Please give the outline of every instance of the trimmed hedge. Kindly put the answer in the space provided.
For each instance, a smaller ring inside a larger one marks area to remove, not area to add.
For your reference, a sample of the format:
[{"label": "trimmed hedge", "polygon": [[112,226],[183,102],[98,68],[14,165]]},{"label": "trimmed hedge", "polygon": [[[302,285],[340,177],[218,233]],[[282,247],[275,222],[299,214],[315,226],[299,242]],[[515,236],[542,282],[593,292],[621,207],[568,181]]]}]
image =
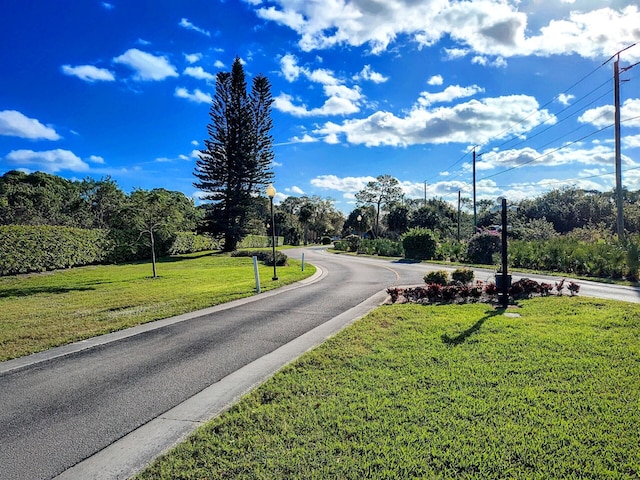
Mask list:
[{"label": "trimmed hedge", "polygon": [[114,243],[108,230],[94,229],[90,230],[77,228],[56,226],[38,226],[8,225],[0,227],[0,274],[9,275],[58,269],[93,264],[102,263],[109,260],[114,247]]},{"label": "trimmed hedge", "polygon": [[[233,252],[232,251],[231,256],[236,257],[251,257],[256,256],[258,260],[263,262],[266,266],[273,266],[273,254],[271,251],[263,250],[237,250]],[[276,266],[286,266],[288,258],[285,254],[279,251],[276,251]]]},{"label": "trimmed hedge", "polygon": [[177,232],[168,253],[171,255],[177,255],[212,250],[218,250],[220,247],[219,242],[215,239],[206,235],[198,235],[194,232]]},{"label": "trimmed hedge", "polygon": [[[238,248],[264,248],[272,246],[272,236],[254,235],[250,234],[243,238],[238,245]],[[280,236],[276,236],[276,246],[280,246],[284,244],[284,237]]]}]

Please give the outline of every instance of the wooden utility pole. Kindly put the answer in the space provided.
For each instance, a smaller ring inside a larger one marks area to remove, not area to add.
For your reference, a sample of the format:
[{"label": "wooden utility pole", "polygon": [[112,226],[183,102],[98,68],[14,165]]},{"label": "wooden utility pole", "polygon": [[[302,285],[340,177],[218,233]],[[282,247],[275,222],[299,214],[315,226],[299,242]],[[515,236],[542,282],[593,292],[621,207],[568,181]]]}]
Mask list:
[{"label": "wooden utility pole", "polygon": [[624,239],[624,220],[623,197],[621,171],[621,147],[620,92],[620,71],[624,72],[639,64],[640,62],[634,64],[626,68],[620,69],[619,64],[621,53],[637,45],[633,44],[619,51],[602,64],[604,65],[615,58],[614,65],[614,107],[615,152],[615,170],[616,192],[615,196],[616,200],[616,229],[620,240]]},{"label": "wooden utility pole", "polygon": [[623,202],[621,171],[621,161],[620,108],[620,89],[619,66],[619,52],[614,63],[614,93],[615,115],[615,172],[616,194],[616,222],[618,237],[620,241],[624,238]]}]

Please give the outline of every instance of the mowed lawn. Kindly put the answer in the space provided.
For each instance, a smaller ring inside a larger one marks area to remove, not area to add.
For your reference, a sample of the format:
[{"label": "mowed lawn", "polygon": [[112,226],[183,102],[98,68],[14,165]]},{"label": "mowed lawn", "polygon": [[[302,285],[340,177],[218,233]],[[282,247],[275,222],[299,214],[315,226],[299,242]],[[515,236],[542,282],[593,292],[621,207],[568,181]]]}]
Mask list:
[{"label": "mowed lawn", "polygon": [[640,305],[581,298],[551,297],[520,301],[520,309],[508,310],[521,316],[508,318],[484,303],[460,306],[389,305],[378,309],[290,365],[139,475],[137,479],[404,479],[635,479],[640,478]]},{"label": "mowed lawn", "polygon": [[[0,277],[0,361],[17,357],[136,325],[208,307],[255,294],[255,280],[252,259],[212,253],[202,253],[161,259],[157,265],[158,277],[153,279],[151,263],[84,267],[46,273]],[[277,268],[279,281],[272,281],[273,268],[260,264],[259,272],[263,292],[313,275],[315,268],[308,264],[302,273],[300,262],[289,259],[289,266]]]}]

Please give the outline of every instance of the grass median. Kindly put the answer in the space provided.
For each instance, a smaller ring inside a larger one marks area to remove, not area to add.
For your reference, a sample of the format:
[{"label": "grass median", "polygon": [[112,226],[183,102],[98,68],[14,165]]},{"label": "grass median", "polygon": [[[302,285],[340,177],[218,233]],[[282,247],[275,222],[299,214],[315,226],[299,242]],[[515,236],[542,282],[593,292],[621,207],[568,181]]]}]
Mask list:
[{"label": "grass median", "polygon": [[463,478],[490,479],[638,478],[640,474],[640,305],[573,297],[550,297],[522,301],[515,317],[507,317],[485,304],[450,306],[392,305],[379,308],[284,369],[135,478],[139,479],[329,479]]},{"label": "grass median", "polygon": [[[140,324],[208,307],[255,294],[255,282],[252,259],[213,253],[201,253],[161,259],[158,264],[158,278],[151,278],[151,263],[83,267],[60,271],[0,278],[0,361],[10,359]],[[259,271],[263,291],[292,283],[312,275],[316,271],[312,265],[306,265],[303,273],[299,262],[289,258],[287,267],[277,267],[278,281],[271,280],[274,268],[260,264]]]}]

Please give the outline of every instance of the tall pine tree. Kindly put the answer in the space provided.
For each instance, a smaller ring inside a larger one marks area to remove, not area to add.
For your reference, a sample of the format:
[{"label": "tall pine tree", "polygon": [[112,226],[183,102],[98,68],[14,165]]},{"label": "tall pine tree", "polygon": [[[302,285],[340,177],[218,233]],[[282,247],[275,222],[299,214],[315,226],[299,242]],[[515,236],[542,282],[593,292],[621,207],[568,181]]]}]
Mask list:
[{"label": "tall pine tree", "polygon": [[260,74],[253,79],[251,93],[247,94],[247,85],[241,61],[237,56],[230,72],[219,72],[216,78],[216,91],[209,114],[211,122],[206,126],[209,138],[204,141],[206,149],[200,151],[194,174],[199,181],[194,182],[195,187],[205,192],[205,199],[210,201],[205,221],[205,229],[211,233],[224,235],[224,251],[232,251],[247,232],[248,219],[255,208],[260,195],[273,178],[271,167],[274,156],[272,149],[273,139],[270,133],[272,128],[271,107],[273,100],[268,79]]}]

